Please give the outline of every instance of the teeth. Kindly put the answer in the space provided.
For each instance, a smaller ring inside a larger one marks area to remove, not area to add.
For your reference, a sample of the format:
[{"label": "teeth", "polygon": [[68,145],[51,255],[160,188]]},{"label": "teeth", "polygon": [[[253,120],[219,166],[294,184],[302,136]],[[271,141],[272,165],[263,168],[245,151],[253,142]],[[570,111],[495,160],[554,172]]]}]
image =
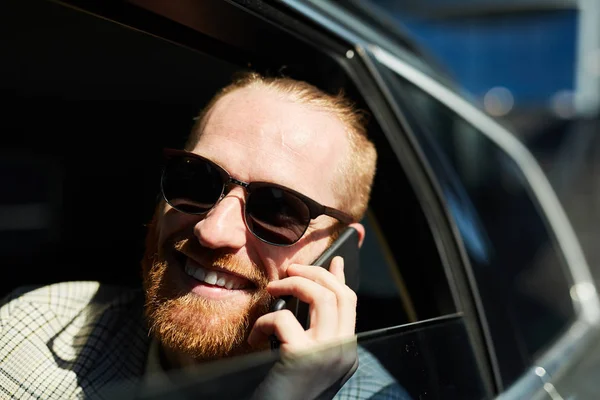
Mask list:
[{"label": "teeth", "polygon": [[204,279],[205,282],[212,285],[216,284],[218,278],[217,277],[217,273],[213,271],[208,271]]},{"label": "teeth", "polygon": [[199,268],[194,271],[191,272],[193,272],[191,275],[198,280],[203,281],[204,281],[206,274],[206,273],[203,269]]},{"label": "teeth", "polygon": [[184,268],[187,275],[194,277],[197,280],[205,282],[211,285],[214,285],[228,289],[233,290],[244,288],[244,285],[236,278],[232,278],[231,275],[204,269],[194,262],[188,259]]}]

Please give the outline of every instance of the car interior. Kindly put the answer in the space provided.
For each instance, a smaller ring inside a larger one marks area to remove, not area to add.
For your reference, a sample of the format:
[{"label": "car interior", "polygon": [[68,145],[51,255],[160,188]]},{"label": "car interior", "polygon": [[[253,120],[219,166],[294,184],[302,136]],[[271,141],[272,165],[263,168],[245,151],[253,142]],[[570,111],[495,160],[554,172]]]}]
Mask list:
[{"label": "car interior", "polygon": [[[169,2],[134,1],[130,3],[92,2],[82,11],[78,2],[23,1],[11,0],[1,5],[0,20],[2,62],[0,66],[0,88],[4,109],[0,175],[4,181],[0,203],[0,259],[7,273],[0,285],[0,296],[23,285],[45,285],[62,281],[93,280],[112,285],[139,286],[141,274],[139,263],[144,250],[145,228],[157,204],[163,147],[181,148],[200,110],[218,89],[226,85],[237,72],[252,69],[268,75],[282,75],[305,80],[331,93],[342,90],[371,116],[373,112],[338,58],[308,44],[309,38],[300,38],[257,18],[252,19],[226,2],[205,1],[206,15],[225,13],[239,26],[256,35],[221,30],[210,18],[195,18],[168,6]],[[367,234],[360,258],[361,268],[356,332],[368,332],[455,314],[457,310],[431,228],[411,181],[375,118],[370,118],[369,131],[380,156],[369,211],[364,220]],[[387,349],[373,345],[374,352],[384,354]],[[338,49],[343,45],[335,42],[330,45]]]}]

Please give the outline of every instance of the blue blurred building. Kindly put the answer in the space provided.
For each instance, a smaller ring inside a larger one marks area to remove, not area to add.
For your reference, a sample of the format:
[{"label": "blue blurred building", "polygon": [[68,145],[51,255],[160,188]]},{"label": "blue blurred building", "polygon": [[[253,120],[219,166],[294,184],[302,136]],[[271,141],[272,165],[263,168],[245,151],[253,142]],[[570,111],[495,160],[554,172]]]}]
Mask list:
[{"label": "blue blurred building", "polygon": [[576,85],[578,14],[573,1],[489,0],[430,0],[410,1],[372,0],[376,5],[387,10],[423,48],[430,52],[442,64],[461,87],[482,103],[485,95],[494,87],[505,88],[512,97],[512,110],[531,110],[550,108],[555,95],[568,96],[574,92]]}]

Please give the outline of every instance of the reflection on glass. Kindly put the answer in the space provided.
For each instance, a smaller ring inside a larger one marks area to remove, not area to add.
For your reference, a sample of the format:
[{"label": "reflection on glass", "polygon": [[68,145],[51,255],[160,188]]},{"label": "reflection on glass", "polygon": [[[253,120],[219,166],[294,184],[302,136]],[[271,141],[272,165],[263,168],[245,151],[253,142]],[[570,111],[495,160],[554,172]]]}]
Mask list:
[{"label": "reflection on glass", "polygon": [[[331,398],[336,391],[335,399],[396,399],[403,400],[425,398],[462,398],[476,399],[485,397],[463,320],[460,316],[454,315],[366,333],[351,341],[336,344],[293,359],[281,359],[279,351],[268,351],[216,362],[169,374],[168,381],[149,377],[141,387],[114,387],[102,394],[110,398],[168,399],[200,398],[204,399],[231,398],[242,399],[283,398],[288,399]],[[328,382],[328,377],[336,374],[321,366],[331,364],[331,360],[341,360],[358,355],[358,366],[355,373],[340,387],[341,382]],[[319,380],[328,388],[324,393],[320,391]]]}]

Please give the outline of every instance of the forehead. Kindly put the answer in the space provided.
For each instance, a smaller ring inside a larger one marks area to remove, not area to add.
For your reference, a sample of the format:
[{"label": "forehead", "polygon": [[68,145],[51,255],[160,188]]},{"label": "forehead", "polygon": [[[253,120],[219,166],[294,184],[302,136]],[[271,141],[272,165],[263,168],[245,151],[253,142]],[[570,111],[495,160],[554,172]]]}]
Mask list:
[{"label": "forehead", "polygon": [[324,204],[333,206],[335,201],[332,188],[337,178],[339,169],[346,156],[348,146],[347,135],[343,123],[330,113],[302,104],[294,102],[285,95],[264,87],[251,87],[237,90],[221,98],[209,113],[201,136],[193,151],[211,159],[223,166],[237,179],[248,181],[265,181],[284,185],[300,192]]}]

